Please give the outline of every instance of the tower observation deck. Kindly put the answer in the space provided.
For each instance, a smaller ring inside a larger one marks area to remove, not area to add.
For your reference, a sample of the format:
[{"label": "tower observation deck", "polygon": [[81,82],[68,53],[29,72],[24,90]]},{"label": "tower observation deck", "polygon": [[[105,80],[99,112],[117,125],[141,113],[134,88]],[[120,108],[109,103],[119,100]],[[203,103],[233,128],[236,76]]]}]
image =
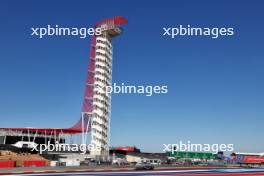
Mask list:
[{"label": "tower observation deck", "polygon": [[112,67],[113,53],[112,38],[113,38],[119,35],[123,32],[122,28],[119,26],[127,23],[126,19],[120,16],[116,16],[99,22],[95,25],[95,28],[101,28],[101,35],[97,35],[93,36],[91,45],[90,54],[90,60],[88,68],[88,74],[86,82],[85,94],[83,102],[82,115],[81,122],[77,124],[74,128],[80,128],[79,125],[82,124],[83,132],[91,131],[91,144],[92,144],[101,148],[101,151],[92,151],[91,154],[97,156],[103,156],[108,155],[108,151],[110,138],[110,125],[111,103],[111,94],[107,93],[106,88],[112,85]]}]

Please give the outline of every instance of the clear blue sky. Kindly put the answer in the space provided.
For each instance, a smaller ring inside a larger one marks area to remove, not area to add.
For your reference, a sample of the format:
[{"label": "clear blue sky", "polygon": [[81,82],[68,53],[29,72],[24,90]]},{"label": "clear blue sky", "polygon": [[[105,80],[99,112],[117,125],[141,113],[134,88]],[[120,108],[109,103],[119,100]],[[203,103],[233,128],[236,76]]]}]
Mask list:
[{"label": "clear blue sky", "polygon": [[[0,86],[0,127],[69,127],[79,119],[81,108],[90,42],[90,37],[83,39],[75,37],[52,37],[41,40],[31,36],[31,27],[47,26],[47,24],[74,27],[91,27],[96,21],[117,15],[121,15],[129,19],[129,24],[125,26],[125,33],[114,40],[114,60],[113,81],[119,83],[153,85],[168,85],[169,93],[165,95],[159,95],[148,97],[141,95],[113,95],[112,102],[111,138],[112,145],[135,145],[146,151],[161,151],[164,143],[176,143],[180,140],[185,141],[189,140],[193,143],[234,143],[236,151],[255,152],[264,152],[263,130],[264,118],[264,44],[263,24],[264,14],[264,2],[255,0],[239,1],[224,0],[220,1],[187,1],[106,1],[55,1],[51,0],[43,1],[21,1],[5,0],[0,2]],[[181,24],[208,27],[233,27],[235,31],[235,36],[212,39],[204,37],[185,37],[174,39],[163,37],[163,27],[173,27]]]}]

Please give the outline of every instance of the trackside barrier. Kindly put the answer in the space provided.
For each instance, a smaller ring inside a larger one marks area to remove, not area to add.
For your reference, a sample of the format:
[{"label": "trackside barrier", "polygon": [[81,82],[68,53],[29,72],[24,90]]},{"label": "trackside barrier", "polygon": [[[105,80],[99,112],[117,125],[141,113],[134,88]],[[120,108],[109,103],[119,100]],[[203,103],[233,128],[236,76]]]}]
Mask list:
[{"label": "trackside barrier", "polygon": [[14,168],[16,166],[15,161],[0,161],[0,168]]},{"label": "trackside barrier", "polygon": [[30,160],[28,161],[23,161],[23,167],[42,167],[46,166],[46,161],[44,160]]}]

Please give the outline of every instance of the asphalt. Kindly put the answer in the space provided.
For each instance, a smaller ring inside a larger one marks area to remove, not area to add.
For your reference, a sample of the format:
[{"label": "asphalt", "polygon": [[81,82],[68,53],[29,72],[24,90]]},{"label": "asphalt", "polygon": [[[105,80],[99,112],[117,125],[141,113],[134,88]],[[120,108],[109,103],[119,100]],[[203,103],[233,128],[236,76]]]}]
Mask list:
[{"label": "asphalt", "polygon": [[174,176],[172,175],[179,176],[207,176],[205,175],[212,176],[254,176],[258,175],[259,176],[263,176],[264,174],[264,169],[209,169],[207,170],[175,170],[165,171],[167,170],[161,171],[122,171],[100,172],[96,172],[70,173],[47,173],[35,174],[37,173],[29,174],[24,174],[27,175],[32,175],[53,176],[58,176],[58,175],[62,176],[66,176],[70,175],[75,176],[73,175],[83,176],[87,175],[92,176],[121,176],[151,176],[155,175],[164,176]]},{"label": "asphalt", "polygon": [[87,170],[80,169],[78,170],[73,168],[65,170],[65,168],[50,170],[42,168],[42,170],[36,170],[36,168],[28,168],[25,170],[5,170],[5,173],[1,168],[0,173],[2,175],[39,175],[48,176],[57,175],[64,176],[73,175],[80,176],[91,175],[108,176],[106,175],[113,176],[129,176],[133,175],[138,176],[148,176],[152,175],[169,176],[174,176],[172,175],[181,176],[201,176],[205,175],[212,176],[253,176],[257,175],[260,176],[264,176],[264,168],[260,168],[242,169],[243,168],[235,169],[214,168],[202,169],[190,169],[192,168],[186,169],[168,169],[148,171],[136,171],[131,169],[126,169],[116,168],[111,170],[107,170],[102,168],[101,169]]}]

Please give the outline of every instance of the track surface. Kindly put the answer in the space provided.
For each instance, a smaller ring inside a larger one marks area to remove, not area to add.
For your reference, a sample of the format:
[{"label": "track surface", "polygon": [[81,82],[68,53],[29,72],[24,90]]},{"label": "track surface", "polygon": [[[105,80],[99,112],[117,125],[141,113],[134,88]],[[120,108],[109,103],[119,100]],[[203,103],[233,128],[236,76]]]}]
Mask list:
[{"label": "track surface", "polygon": [[174,176],[172,175],[179,176],[264,176],[264,168],[262,169],[212,169],[192,170],[180,170],[160,171],[128,171],[124,172],[120,171],[112,172],[93,172],[73,173],[56,173],[28,174],[24,174],[26,175],[30,175],[55,176],[67,176],[71,175],[76,176],[83,176],[87,175],[91,176],[96,175],[103,176],[153,176],[151,175],[160,176]]}]

